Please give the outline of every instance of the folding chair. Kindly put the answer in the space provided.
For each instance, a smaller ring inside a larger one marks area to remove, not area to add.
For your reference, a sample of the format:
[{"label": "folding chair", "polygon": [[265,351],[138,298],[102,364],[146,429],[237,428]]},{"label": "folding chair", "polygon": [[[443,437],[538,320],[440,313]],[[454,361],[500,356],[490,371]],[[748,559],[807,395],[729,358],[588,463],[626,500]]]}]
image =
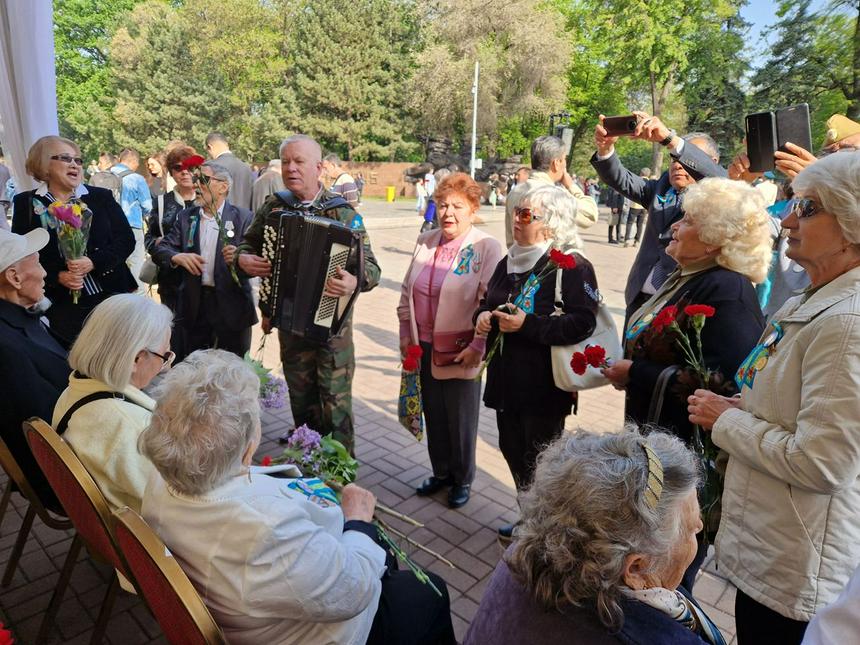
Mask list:
[{"label": "folding chair", "polygon": [[118,545],[137,583],[138,591],[146,601],[169,641],[175,645],[222,645],[226,643],[224,636],[189,579],[160,539],[139,514],[126,506],[113,512],[115,520],[114,533]]},{"label": "folding chair", "polygon": [[[35,417],[24,423],[27,439],[36,460],[65,510],[77,532],[60,576],[60,582],[66,585],[74,567],[81,546],[86,545],[89,552],[114,567],[117,572],[133,582],[125,563],[115,544],[111,529],[113,521],[109,505],[94,480],[62,437],[55,432],[51,426],[42,420]],[[119,585],[119,576],[114,576],[107,589],[99,615],[95,624],[91,642],[100,643],[103,639]],[[36,643],[43,642],[59,608],[63,596],[54,591]]]},{"label": "folding chair", "polygon": [[[0,502],[0,523],[5,516],[14,486],[29,503],[28,508],[18,533],[18,537],[12,550],[1,583],[5,587],[10,584],[31,530],[34,519],[38,517],[49,528],[66,531],[74,527],[67,518],[59,517],[48,511],[35,491],[15,458],[4,441],[0,438],[0,465],[9,477]],[[63,588],[60,592],[61,596],[65,592]]]}]

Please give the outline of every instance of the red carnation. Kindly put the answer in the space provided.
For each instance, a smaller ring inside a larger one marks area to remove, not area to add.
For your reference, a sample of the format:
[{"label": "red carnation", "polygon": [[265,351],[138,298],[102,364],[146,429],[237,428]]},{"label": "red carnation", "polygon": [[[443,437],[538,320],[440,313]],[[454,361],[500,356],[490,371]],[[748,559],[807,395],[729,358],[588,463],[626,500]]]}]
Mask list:
[{"label": "red carnation", "polygon": [[574,352],[570,362],[571,367],[575,374],[582,375],[585,373],[588,366],[588,361],[585,354],[581,352]]},{"label": "red carnation", "polygon": [[403,369],[408,372],[413,372],[417,370],[419,365],[418,358],[416,357],[407,355],[402,361]]},{"label": "red carnation", "polygon": [[182,161],[180,165],[182,170],[191,170],[200,166],[206,161],[202,156],[198,155],[193,155],[186,158]]},{"label": "red carnation", "polygon": [[260,465],[266,467],[266,466],[270,466],[272,463],[272,457],[268,455],[267,455],[262,458]]},{"label": "red carnation", "polygon": [[588,345],[584,351],[584,355],[589,365],[596,368],[606,367],[606,351],[602,346],[596,345]]},{"label": "red carnation", "polygon": [[663,308],[652,321],[651,326],[657,331],[662,331],[662,329],[674,323],[678,313],[677,306],[674,305],[670,305]]},{"label": "red carnation", "polygon": [[688,316],[702,315],[706,318],[712,317],[715,313],[715,308],[709,305],[695,304],[689,304],[684,309],[684,313]]},{"label": "red carnation", "polygon": [[560,269],[572,269],[576,267],[576,263],[575,258],[571,255],[566,254],[553,248],[550,252],[550,261],[557,265]]},{"label": "red carnation", "polygon": [[411,357],[417,359],[421,358],[423,354],[423,350],[420,345],[411,345],[407,346],[406,353],[406,357]]}]

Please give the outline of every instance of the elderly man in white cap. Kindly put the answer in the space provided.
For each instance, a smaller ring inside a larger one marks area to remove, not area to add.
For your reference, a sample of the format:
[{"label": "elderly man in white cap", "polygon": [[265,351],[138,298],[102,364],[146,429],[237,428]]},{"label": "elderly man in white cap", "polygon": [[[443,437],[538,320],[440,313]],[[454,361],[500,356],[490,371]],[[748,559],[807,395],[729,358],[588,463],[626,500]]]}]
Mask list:
[{"label": "elderly man in white cap", "polygon": [[50,240],[47,230],[37,228],[22,236],[0,228],[0,393],[0,435],[44,504],[54,510],[62,510],[29,449],[22,430],[22,422],[33,416],[51,420],[53,408],[60,394],[68,384],[69,371],[65,351],[44,326],[34,308],[44,297],[44,280],[46,273],[39,262],[39,252]]}]

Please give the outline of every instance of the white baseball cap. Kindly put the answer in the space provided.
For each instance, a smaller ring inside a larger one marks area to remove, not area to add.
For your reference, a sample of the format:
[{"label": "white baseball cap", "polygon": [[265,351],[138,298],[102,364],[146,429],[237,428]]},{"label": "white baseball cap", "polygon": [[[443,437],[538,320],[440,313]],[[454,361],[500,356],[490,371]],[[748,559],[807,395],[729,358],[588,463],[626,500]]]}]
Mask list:
[{"label": "white baseball cap", "polygon": [[16,234],[4,229],[0,229],[0,272],[4,271],[13,264],[45,247],[50,239],[49,233],[44,228],[37,228],[23,235]]}]

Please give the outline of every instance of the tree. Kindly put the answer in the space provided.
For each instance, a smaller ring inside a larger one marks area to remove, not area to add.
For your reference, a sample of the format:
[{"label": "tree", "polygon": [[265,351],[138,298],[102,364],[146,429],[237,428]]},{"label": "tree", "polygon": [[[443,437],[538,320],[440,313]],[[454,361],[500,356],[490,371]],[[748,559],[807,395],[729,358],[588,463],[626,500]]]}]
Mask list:
[{"label": "tree", "polygon": [[301,122],[307,133],[318,138],[324,146],[342,153],[349,159],[392,159],[418,148],[412,137],[412,122],[406,104],[406,84],[414,65],[413,51],[419,43],[416,8],[410,0],[355,0],[345,3],[338,0],[305,0],[293,14],[295,21],[291,50],[292,62],[292,85],[300,111]]},{"label": "tree", "polygon": [[[511,0],[507,2],[479,0],[441,0],[426,18],[428,47],[419,55],[418,66],[410,90],[412,108],[418,116],[418,130],[423,135],[441,135],[462,141],[470,130],[472,117],[472,88],[475,60],[481,63],[478,100],[478,133],[486,142],[485,151],[492,154],[500,143],[497,134],[501,123],[508,143],[513,140],[511,126],[518,118],[527,130],[534,114],[544,119],[563,105],[567,81],[565,75],[571,51],[563,14],[554,6],[541,0]],[[523,131],[520,143],[529,134]],[[509,147],[504,152],[516,152]]]},{"label": "tree", "polygon": [[54,0],[53,7],[58,112],[60,133],[76,141],[88,157],[96,155],[103,146],[110,141],[112,102],[109,86],[110,62],[110,38],[117,25],[140,0]]},{"label": "tree", "polygon": [[819,141],[823,135],[824,121],[835,111],[844,111],[851,118],[860,119],[860,4],[857,0],[832,2],[827,13],[816,13],[810,10],[811,0],[781,0],[776,15],[781,19],[769,30],[777,36],[767,61],[756,71],[751,80],[754,91],[752,102],[756,109],[769,110],[805,102],[809,103],[812,114],[813,142]]},{"label": "tree", "polygon": [[750,68],[749,62],[743,54],[749,25],[738,13],[727,18],[719,30],[704,32],[697,45],[689,54],[689,65],[683,79],[683,95],[688,111],[687,131],[704,131],[712,136],[725,154],[732,154],[741,143],[744,133],[744,119],[747,109],[747,98],[743,88],[744,80]]},{"label": "tree", "polygon": [[[729,0],[609,0],[603,4],[612,28],[612,37],[623,43],[624,53],[618,64],[632,85],[646,85],[651,99],[651,113],[660,118],[673,90],[689,66],[689,57],[700,41],[719,29],[722,22],[738,12],[736,4]],[[663,147],[654,143],[651,168],[662,167]]]},{"label": "tree", "polygon": [[191,52],[191,43],[195,36],[193,26],[183,19],[180,11],[159,0],[149,0],[135,8],[124,25],[117,30],[112,40],[111,89],[115,96],[114,121],[114,139],[118,147],[132,146],[144,155],[163,148],[169,140],[180,139],[199,147],[206,134],[227,121],[230,107],[225,97],[225,80],[216,67],[194,59]]}]

